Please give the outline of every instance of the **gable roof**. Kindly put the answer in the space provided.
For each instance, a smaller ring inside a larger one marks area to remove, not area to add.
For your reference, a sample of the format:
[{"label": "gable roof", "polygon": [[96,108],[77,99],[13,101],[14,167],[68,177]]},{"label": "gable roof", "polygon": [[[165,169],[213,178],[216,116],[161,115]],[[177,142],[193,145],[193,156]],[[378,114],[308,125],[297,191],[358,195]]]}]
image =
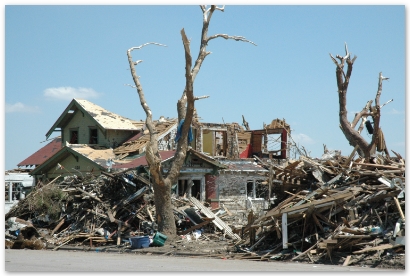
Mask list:
[{"label": "gable roof", "polygon": [[28,157],[24,160],[17,164],[18,167],[27,166],[37,166],[41,164],[47,160],[60,150],[62,147],[61,141],[61,137],[59,135],[46,145]]},{"label": "gable roof", "polygon": [[77,153],[92,162],[98,165],[102,168],[108,168],[107,161],[111,159],[114,160],[115,156],[115,155],[112,148],[107,148],[94,145],[91,146],[87,144],[68,144],[67,147],[72,151]]},{"label": "gable roof", "polygon": [[56,128],[61,128],[65,126],[74,116],[75,112],[79,111],[91,117],[100,127],[104,129],[123,130],[141,130],[144,126],[146,122],[140,121],[135,121],[111,112],[97,105],[86,100],[78,99],[73,99],[57,120],[46,134],[47,139]]},{"label": "gable roof", "polygon": [[92,148],[87,145],[81,144],[68,144],[62,148],[52,156],[44,162],[31,171],[29,175],[34,175],[39,174],[43,171],[48,171],[53,168],[55,168],[56,164],[61,162],[69,156],[72,155],[78,158],[80,157],[85,158],[95,163],[99,169],[103,169],[108,166],[105,165],[107,159],[115,155],[112,153],[112,149],[104,149],[106,148],[96,150]]}]

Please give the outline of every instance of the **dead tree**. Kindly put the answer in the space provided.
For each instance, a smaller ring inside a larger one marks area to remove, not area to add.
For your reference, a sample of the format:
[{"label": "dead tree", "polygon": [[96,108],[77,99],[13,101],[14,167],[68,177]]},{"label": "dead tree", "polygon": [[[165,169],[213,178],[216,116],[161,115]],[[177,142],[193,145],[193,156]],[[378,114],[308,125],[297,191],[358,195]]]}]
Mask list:
[{"label": "dead tree", "polygon": [[203,24],[202,29],[201,42],[198,56],[192,69],[192,59],[190,51],[190,42],[186,37],[184,29],[180,30],[185,53],[185,76],[186,82],[182,95],[177,104],[177,108],[179,123],[184,120],[180,138],[177,143],[176,150],[170,170],[166,174],[162,171],[161,164],[161,160],[158,148],[158,137],[156,129],[152,119],[152,113],[145,99],[144,92],[135,69],[136,65],[142,61],[139,60],[134,62],[131,53],[134,50],[138,50],[150,44],[164,46],[156,42],[147,43],[138,47],[132,47],[127,52],[128,60],[133,80],[138,93],[142,107],[146,114],[146,123],[150,136],[150,140],[146,149],[146,158],[153,182],[155,207],[159,231],[171,237],[176,236],[176,229],[171,200],[171,186],[177,181],[180,171],[185,159],[188,146],[188,133],[192,121],[194,110],[194,102],[208,96],[194,97],[193,84],[195,79],[205,58],[210,54],[206,48],[209,42],[214,39],[219,37],[256,44],[240,36],[231,36],[224,34],[219,34],[208,36],[208,29],[211,18],[215,10],[224,11],[224,7],[219,7],[212,5],[209,9],[205,6],[200,6],[203,14]]},{"label": "dead tree", "polygon": [[[389,157],[388,151],[383,137],[383,133],[380,127],[381,108],[379,99],[382,92],[382,81],[389,79],[385,77],[379,72],[378,88],[375,99],[375,105],[372,107],[372,100],[368,101],[365,107],[358,113],[356,113],[352,123],[349,122],[347,116],[348,112],[346,106],[346,97],[349,83],[353,68],[353,64],[357,57],[355,55],[352,59],[348,49],[347,44],[345,44],[345,56],[336,55],[335,59],[330,53],[330,56],[336,66],[336,76],[339,100],[339,112],[340,128],[351,146],[355,147],[360,156],[364,157],[368,160],[375,155],[376,150],[380,152],[384,152]],[[361,132],[369,116],[373,121],[373,127],[371,127],[373,134],[370,143],[362,137]],[[358,130],[354,130],[359,120],[363,120]],[[345,73],[344,67],[347,63],[347,69]]]}]

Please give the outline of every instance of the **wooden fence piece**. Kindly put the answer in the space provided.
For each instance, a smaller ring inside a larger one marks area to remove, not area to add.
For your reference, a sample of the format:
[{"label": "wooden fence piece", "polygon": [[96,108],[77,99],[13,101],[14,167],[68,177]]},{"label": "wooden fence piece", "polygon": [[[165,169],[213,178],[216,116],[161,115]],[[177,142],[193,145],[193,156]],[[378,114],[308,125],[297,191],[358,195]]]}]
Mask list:
[{"label": "wooden fence piece", "polygon": [[233,233],[231,228],[227,225],[218,217],[202,204],[195,198],[193,197],[189,197],[189,199],[196,207],[200,209],[202,213],[203,213],[209,218],[213,218],[215,219],[211,221],[221,230],[224,230],[226,234],[227,234],[234,239],[241,241],[242,239],[237,234]]}]

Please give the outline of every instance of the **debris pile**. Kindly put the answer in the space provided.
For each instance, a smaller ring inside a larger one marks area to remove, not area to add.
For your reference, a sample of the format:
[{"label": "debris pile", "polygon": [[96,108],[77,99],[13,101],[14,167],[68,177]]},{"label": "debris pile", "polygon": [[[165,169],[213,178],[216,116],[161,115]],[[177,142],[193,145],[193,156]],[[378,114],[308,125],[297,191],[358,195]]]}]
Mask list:
[{"label": "debris pile", "polygon": [[[267,171],[265,184],[275,196],[274,203],[261,215],[250,211],[242,226],[230,224],[233,215],[222,203],[220,208],[212,209],[206,201],[202,202],[194,197],[173,195],[172,200],[177,233],[181,241],[230,241],[226,254],[235,254],[234,258],[266,261],[281,260],[304,261],[316,263],[325,261],[342,260],[344,265],[353,265],[366,257],[380,259],[382,255],[393,257],[405,254],[405,160],[399,155],[395,158],[378,156],[367,162],[361,158],[352,160],[352,156],[346,157],[336,152],[327,152],[319,159],[302,156],[297,160],[291,160],[279,165],[269,159],[254,157]],[[104,245],[123,246],[134,237],[149,236],[151,240],[158,231],[151,185],[147,169],[141,166],[132,170],[111,173],[103,172],[99,177],[74,175],[63,180],[38,186],[6,214],[6,247],[21,248],[26,240],[26,248],[43,248],[47,245],[55,250],[64,245],[100,246]],[[43,244],[32,245],[36,240],[41,240]]]},{"label": "debris pile", "polygon": [[258,159],[261,164],[271,171],[268,179],[281,197],[281,201],[259,218],[249,222],[243,230],[245,238],[237,248],[237,252],[242,252],[245,259],[268,260],[285,260],[319,262],[326,258],[332,262],[332,257],[343,257],[344,265],[352,264],[356,255],[377,253],[379,258],[382,253],[390,255],[404,254],[405,224],[404,209],[405,211],[404,182],[405,166],[403,158],[398,154],[396,159],[379,156],[367,164],[361,157],[352,162],[351,158],[345,157],[336,152],[324,154],[321,159],[314,159],[303,156],[283,167]]},{"label": "debris pile", "polygon": [[23,220],[28,221],[38,229],[43,229],[43,237],[47,244],[59,246],[75,242],[90,243],[121,243],[123,239],[133,236],[146,235],[152,235],[156,228],[153,216],[154,209],[152,199],[147,192],[151,190],[148,179],[143,176],[147,174],[144,168],[117,174],[104,173],[98,177],[91,176],[82,177],[75,175],[68,177],[58,183],[51,182],[44,185],[37,185],[34,191],[21,201],[6,214],[6,220],[16,217]]},{"label": "debris pile", "polygon": [[[155,215],[155,206],[153,198],[153,190],[146,169],[142,166],[136,169],[124,172],[112,173],[105,172],[99,177],[90,176],[82,177],[75,175],[68,177],[58,183],[53,181],[44,185],[38,185],[25,199],[21,201],[6,214],[6,226],[10,225],[6,232],[7,247],[19,249],[25,246],[21,242],[16,245],[16,241],[33,241],[41,239],[45,245],[56,250],[64,245],[89,245],[90,247],[104,245],[132,245],[131,239],[135,237],[143,237],[150,236],[152,245],[164,245],[156,242],[155,235],[162,235],[158,231]],[[178,233],[183,239],[204,240],[220,240],[217,233],[221,233],[229,239],[240,240],[239,236],[233,233],[230,227],[194,197],[177,197],[173,195],[174,212]],[[27,235],[24,230],[29,225],[37,235]],[[17,225],[12,223],[17,220],[24,223]]]}]

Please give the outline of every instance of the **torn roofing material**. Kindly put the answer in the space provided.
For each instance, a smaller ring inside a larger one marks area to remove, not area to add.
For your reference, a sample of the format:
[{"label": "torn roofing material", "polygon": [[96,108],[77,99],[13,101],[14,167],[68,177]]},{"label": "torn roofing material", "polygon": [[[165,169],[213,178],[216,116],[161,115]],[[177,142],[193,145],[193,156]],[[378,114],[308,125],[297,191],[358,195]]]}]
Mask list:
[{"label": "torn roofing material", "polygon": [[85,114],[91,117],[100,127],[104,129],[121,130],[141,130],[144,126],[146,122],[140,121],[135,121],[111,112],[97,105],[86,100],[78,99],[73,99],[64,111],[46,134],[47,139],[57,128],[63,128],[72,118],[77,111],[83,112]]},{"label": "torn roofing material", "polygon": [[255,162],[254,159],[237,159],[235,160],[220,160],[220,161],[223,165],[227,167],[224,171],[234,171],[263,172],[268,172],[268,170],[263,167]]},{"label": "torn roofing material", "polygon": [[189,148],[188,151],[189,152],[199,158],[215,166],[220,168],[225,169],[228,167],[217,160],[201,152],[195,150],[191,148]]},{"label": "torn roofing material", "polygon": [[[121,163],[117,163],[111,167],[114,169],[129,169],[139,167],[140,165],[144,166],[148,166],[148,164],[145,157],[145,151],[143,154],[138,156],[137,158],[130,160],[132,161],[127,160],[129,159],[121,161]],[[159,153],[161,157],[161,161],[163,162],[169,159],[174,157],[175,151],[160,151]]]},{"label": "torn roofing material", "polygon": [[[138,134],[134,136],[120,146],[114,149],[115,154],[122,154],[126,153],[139,152],[144,149],[146,145],[150,139],[150,135],[147,130],[142,134]],[[167,121],[158,121],[155,123],[155,127],[158,134],[158,140],[163,138],[164,134],[165,135],[173,129],[177,127],[177,119],[171,119]]]},{"label": "torn roofing material", "polygon": [[90,146],[86,144],[68,144],[67,147],[76,152],[80,154],[91,161],[101,166],[102,167],[108,167],[106,163],[107,163],[108,160],[113,160],[115,159],[115,155],[111,147],[107,149],[107,148],[95,146]]}]

